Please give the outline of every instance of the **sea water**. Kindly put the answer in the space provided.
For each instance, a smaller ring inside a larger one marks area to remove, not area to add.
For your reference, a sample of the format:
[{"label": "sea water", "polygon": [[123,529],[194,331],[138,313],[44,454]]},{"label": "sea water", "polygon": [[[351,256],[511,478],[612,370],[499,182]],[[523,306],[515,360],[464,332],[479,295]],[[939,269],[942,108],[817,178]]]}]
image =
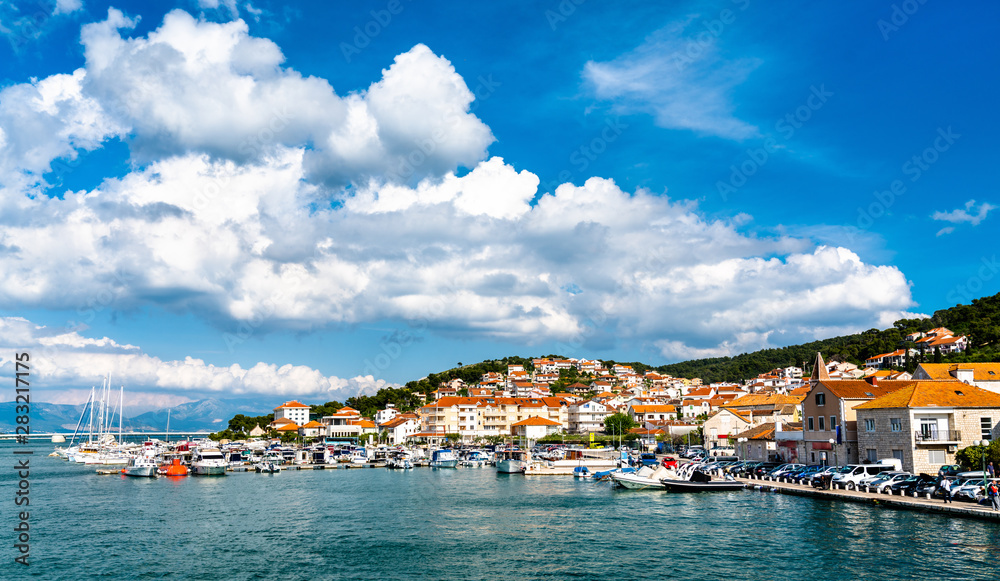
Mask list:
[{"label": "sea water", "polygon": [[3,579],[507,579],[943,579],[1000,579],[1000,525],[988,522],[755,491],[680,494],[657,491],[618,491],[607,485],[569,477],[500,475],[490,468],[389,470],[377,469],[285,471],[279,474],[230,473],[226,476],[145,479],[95,474],[95,469],[45,456],[52,448],[36,442],[30,462],[30,567],[14,564],[18,517],[14,499],[18,485],[12,443],[2,443],[0,538],[6,561],[0,568]]}]

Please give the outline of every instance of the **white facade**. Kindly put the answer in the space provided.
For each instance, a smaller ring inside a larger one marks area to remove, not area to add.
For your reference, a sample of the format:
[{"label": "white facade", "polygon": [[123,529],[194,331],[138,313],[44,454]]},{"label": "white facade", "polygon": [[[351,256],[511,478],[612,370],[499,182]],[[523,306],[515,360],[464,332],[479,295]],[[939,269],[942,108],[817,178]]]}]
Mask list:
[{"label": "white facade", "polygon": [[595,401],[587,401],[568,406],[568,419],[569,431],[572,433],[579,433],[598,432],[604,430],[604,420],[609,414],[609,407]]},{"label": "white facade", "polygon": [[274,409],[274,416],[275,420],[285,418],[300,426],[309,422],[310,407],[295,401],[290,401]]},{"label": "white facade", "polygon": [[375,416],[375,420],[376,424],[380,425],[387,423],[396,417],[399,413],[393,404],[387,404],[385,409],[378,411]]}]

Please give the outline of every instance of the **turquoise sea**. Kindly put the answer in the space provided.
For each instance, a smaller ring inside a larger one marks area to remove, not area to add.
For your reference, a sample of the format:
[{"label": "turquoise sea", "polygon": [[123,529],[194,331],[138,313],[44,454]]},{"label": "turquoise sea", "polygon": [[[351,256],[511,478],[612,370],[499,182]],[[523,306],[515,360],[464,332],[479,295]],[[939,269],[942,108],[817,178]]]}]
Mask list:
[{"label": "turquoise sea", "polygon": [[695,494],[614,490],[606,485],[564,477],[499,476],[490,468],[394,471],[373,469],[284,472],[275,476],[233,472],[224,477],[139,479],[96,475],[94,470],[46,456],[52,446],[34,443],[30,480],[30,567],[15,565],[14,444],[2,442],[2,525],[5,562],[0,568],[2,579],[492,579],[985,579],[1000,579],[1000,524],[751,491]]}]

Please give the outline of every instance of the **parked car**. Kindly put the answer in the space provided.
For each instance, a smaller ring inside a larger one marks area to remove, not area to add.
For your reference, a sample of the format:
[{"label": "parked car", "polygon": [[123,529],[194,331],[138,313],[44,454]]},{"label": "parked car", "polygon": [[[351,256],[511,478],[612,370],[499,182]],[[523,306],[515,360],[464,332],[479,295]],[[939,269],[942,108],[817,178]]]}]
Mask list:
[{"label": "parked car", "polygon": [[754,476],[759,478],[764,476],[774,469],[784,464],[776,462],[762,462],[748,470],[748,474],[752,474]]},{"label": "parked car", "polygon": [[[962,479],[957,484],[953,485],[952,492],[952,499],[969,502],[979,502],[986,498],[982,477],[974,477]],[[988,477],[985,482],[995,481],[1000,482],[1000,477],[989,479]]]},{"label": "parked car", "polygon": [[813,475],[821,471],[826,469],[826,467],[821,465],[811,465],[786,476],[786,478],[796,483],[803,483],[804,479],[809,478]]},{"label": "parked car", "polygon": [[955,476],[962,472],[962,467],[956,464],[954,465],[945,465],[940,468],[938,472],[938,476]]},{"label": "parked car", "polygon": [[761,463],[758,461],[751,461],[747,461],[739,462],[732,465],[727,468],[726,472],[735,475],[745,475],[754,467]]},{"label": "parked car", "polygon": [[[923,496],[930,494],[932,498],[937,497],[944,498],[944,490],[940,488],[940,485],[945,476],[934,476],[932,480],[922,481],[915,486],[913,492],[917,493],[918,496]],[[949,478],[951,481],[953,478]]]},{"label": "parked car", "polygon": [[833,483],[844,487],[848,490],[856,490],[860,481],[866,478],[894,470],[895,466],[884,464],[858,464],[856,465],[849,465],[836,472],[833,478]]},{"label": "parked car", "polygon": [[916,490],[918,486],[934,481],[937,477],[926,474],[921,474],[919,475],[911,476],[893,484],[890,487],[894,494],[912,495]]},{"label": "parked car", "polygon": [[787,463],[779,466],[770,471],[767,475],[766,478],[773,480],[784,477],[789,474],[806,467],[804,464],[792,463]]},{"label": "parked car", "polygon": [[642,453],[640,457],[642,466],[658,466],[658,461],[655,453]]},{"label": "parked car", "polygon": [[854,468],[851,466],[829,466],[811,476],[810,480],[805,483],[811,485],[815,483],[815,481],[821,478],[829,477],[831,485],[836,480],[838,476],[842,476],[851,473]]},{"label": "parked car", "polygon": [[906,472],[887,472],[879,475],[875,481],[869,484],[869,486],[879,493],[887,493],[891,485],[913,476],[913,474]]}]

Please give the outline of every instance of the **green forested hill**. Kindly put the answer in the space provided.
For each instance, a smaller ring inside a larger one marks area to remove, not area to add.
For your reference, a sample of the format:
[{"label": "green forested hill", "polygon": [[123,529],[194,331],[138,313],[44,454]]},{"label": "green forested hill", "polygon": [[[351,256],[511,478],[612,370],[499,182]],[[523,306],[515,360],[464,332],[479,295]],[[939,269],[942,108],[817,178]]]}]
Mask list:
[{"label": "green forested hill", "polygon": [[[930,319],[902,319],[895,322],[893,327],[885,330],[871,329],[859,334],[844,336],[776,349],[768,349],[735,356],[694,360],[657,367],[659,371],[678,377],[699,377],[706,381],[733,381],[753,377],[774,368],[811,363],[817,351],[822,352],[826,360],[842,360],[861,365],[869,357],[907,346],[904,340],[905,336],[915,331],[925,331],[938,327],[946,327],[958,335],[970,335],[972,348],[966,353],[947,356],[943,360],[952,362],[975,361],[997,361],[1000,357],[1000,294],[992,296],[973,300],[971,305],[961,305],[938,311]],[[926,353],[925,360],[933,360],[934,353]],[[908,367],[915,368],[917,361],[913,361]]]},{"label": "green forested hill", "polygon": [[[1000,293],[994,296],[973,300],[971,305],[960,305],[936,312],[930,319],[901,319],[888,329],[871,329],[858,334],[832,338],[781,348],[767,349],[735,356],[694,360],[656,367],[640,362],[617,362],[630,365],[639,373],[652,369],[677,377],[700,378],[707,382],[722,381],[736,381],[751,378],[775,368],[796,365],[811,365],[817,351],[823,353],[825,359],[847,361],[861,365],[869,357],[911,345],[904,341],[905,336],[915,331],[924,331],[943,326],[958,334],[968,335],[972,338],[970,351],[943,357],[944,361],[956,362],[971,361],[1000,361]],[[475,384],[485,372],[506,372],[508,364],[524,364],[526,369],[531,369],[531,357],[510,356],[466,365],[459,362],[455,368],[431,374],[424,378],[408,382],[404,387],[383,389],[374,395],[351,398],[345,402],[368,416],[392,402],[404,410],[414,409],[420,403],[412,394],[420,392],[428,393],[444,382],[460,377],[468,384]],[[926,361],[934,361],[935,353],[924,354]],[[575,374],[567,374],[565,382],[576,381]],[[920,359],[909,362],[907,366],[912,371]],[[613,365],[617,361],[604,360],[607,365]],[[556,358],[561,355],[545,355]],[[565,354],[579,356],[584,354]]]}]

